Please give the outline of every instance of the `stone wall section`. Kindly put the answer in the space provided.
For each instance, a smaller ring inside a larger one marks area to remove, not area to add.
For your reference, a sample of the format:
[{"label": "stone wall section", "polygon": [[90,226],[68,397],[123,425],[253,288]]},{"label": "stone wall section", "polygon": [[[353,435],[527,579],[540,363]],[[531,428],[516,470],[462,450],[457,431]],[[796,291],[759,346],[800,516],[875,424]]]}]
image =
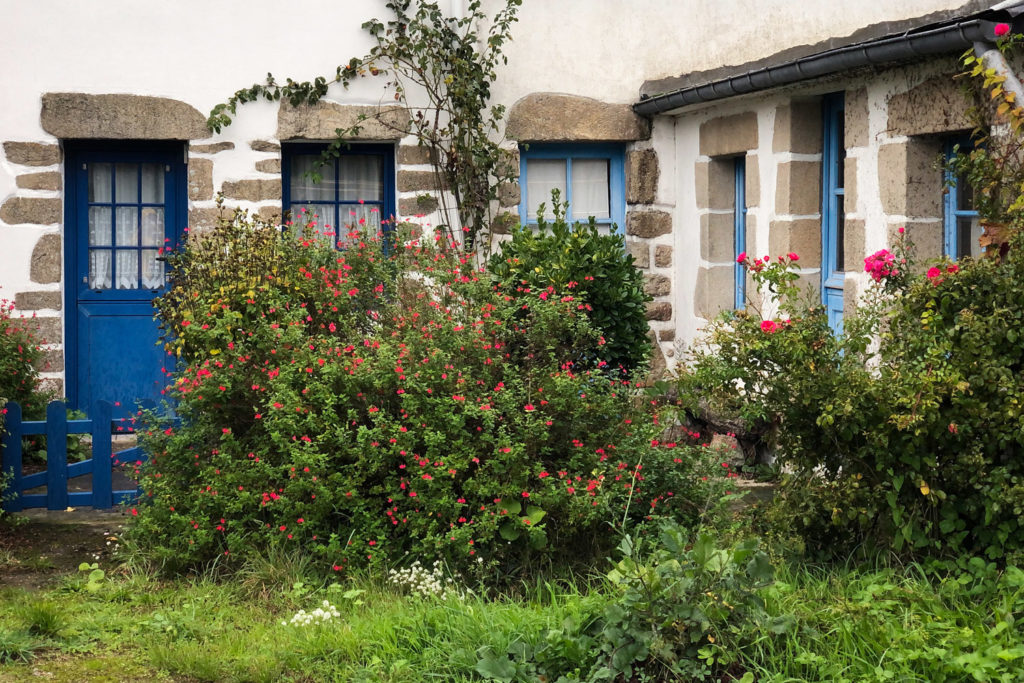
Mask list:
[{"label": "stone wall section", "polygon": [[820,287],[822,250],[821,235],[821,197],[823,130],[823,116],[820,98],[795,97],[776,106],[772,146],[776,181],[775,204],[768,230],[768,255],[773,258],[783,254],[794,253],[798,254],[801,286]]},{"label": "stone wall section", "polygon": [[658,151],[647,141],[634,144],[626,153],[625,162],[626,199],[627,206],[625,236],[627,249],[634,259],[634,265],[644,273],[645,292],[654,298],[648,303],[646,312],[653,346],[652,373],[658,377],[666,370],[668,361],[674,354],[674,313],[672,299],[674,282],[673,257],[674,243],[672,215],[665,204],[659,204],[658,192],[661,170]]},{"label": "stone wall section", "polygon": [[4,243],[4,232],[15,230],[31,234],[35,241],[28,266],[29,288],[19,291],[0,291],[0,298],[13,299],[15,306],[14,315],[32,318],[32,326],[36,331],[44,352],[43,357],[37,367],[44,381],[58,391],[63,391],[63,295],[62,291],[63,263],[61,228],[63,213],[62,153],[59,144],[21,141],[4,141],[3,146],[3,160],[14,173],[15,189],[13,194],[0,201],[0,244]]},{"label": "stone wall section", "polygon": [[[757,208],[760,204],[759,121],[757,112],[749,111],[736,114],[711,118],[700,124],[698,142],[700,154],[694,166],[695,197],[699,227],[699,261],[694,288],[694,316],[710,321],[723,310],[734,308],[735,300],[735,259],[739,251],[755,252],[757,230]],[[735,245],[736,181],[736,161],[739,157],[745,160],[746,244]],[[748,282],[747,292],[752,294],[752,288]]]}]

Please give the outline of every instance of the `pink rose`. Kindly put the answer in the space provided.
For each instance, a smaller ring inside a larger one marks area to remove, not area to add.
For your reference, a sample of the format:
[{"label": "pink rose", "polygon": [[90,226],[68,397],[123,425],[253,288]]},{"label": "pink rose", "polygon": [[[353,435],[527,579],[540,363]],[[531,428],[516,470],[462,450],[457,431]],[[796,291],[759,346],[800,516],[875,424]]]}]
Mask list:
[{"label": "pink rose", "polygon": [[736,262],[742,264],[746,259],[746,252],[741,252],[736,258]]},{"label": "pink rose", "polygon": [[795,262],[799,260],[799,255],[793,252],[791,252],[787,254],[787,258],[791,261]]},{"label": "pink rose", "polygon": [[997,37],[1002,37],[1006,35],[1010,32],[1010,25],[1007,23],[997,23],[994,29],[994,35]]},{"label": "pink rose", "polygon": [[930,281],[942,275],[942,271],[937,267],[932,267],[926,272],[926,276]]},{"label": "pink rose", "polygon": [[761,321],[761,325],[760,325],[762,332],[767,333],[773,333],[777,331],[778,327],[774,321],[770,320]]}]

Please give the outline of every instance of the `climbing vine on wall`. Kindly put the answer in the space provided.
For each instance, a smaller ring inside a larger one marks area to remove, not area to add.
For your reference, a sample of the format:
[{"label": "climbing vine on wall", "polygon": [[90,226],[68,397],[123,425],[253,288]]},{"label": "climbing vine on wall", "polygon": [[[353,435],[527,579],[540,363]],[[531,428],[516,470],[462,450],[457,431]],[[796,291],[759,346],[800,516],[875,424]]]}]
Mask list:
[{"label": "climbing vine on wall", "polygon": [[[458,219],[458,226],[445,226],[452,235],[463,229],[467,248],[472,248],[480,232],[487,230],[498,186],[513,179],[518,171],[511,155],[500,147],[499,124],[505,113],[503,105],[490,106],[491,90],[499,66],[508,62],[502,48],[511,40],[511,29],[522,0],[507,0],[491,18],[484,13],[480,0],[471,0],[463,17],[449,16],[436,3],[423,0],[389,0],[386,5],[393,15],[388,21],[370,20],[361,25],[376,41],[368,53],[337,67],[334,74],[303,81],[288,79],[282,84],[269,72],[265,81],[240,90],[212,110],[207,123],[215,133],[230,124],[239,104],[265,99],[271,101],[287,100],[292,106],[314,104],[325,97],[333,83],[347,88],[358,77],[384,77],[386,90],[393,91],[395,100],[410,110],[411,132],[429,152],[436,177],[435,185],[447,189],[439,197],[442,215]],[[394,126],[382,106],[376,114],[362,115],[353,127],[336,130],[336,138],[325,154],[336,156],[349,138],[358,133],[362,123],[372,119],[385,126]],[[411,106],[408,97],[410,91],[426,98],[422,106]]]}]

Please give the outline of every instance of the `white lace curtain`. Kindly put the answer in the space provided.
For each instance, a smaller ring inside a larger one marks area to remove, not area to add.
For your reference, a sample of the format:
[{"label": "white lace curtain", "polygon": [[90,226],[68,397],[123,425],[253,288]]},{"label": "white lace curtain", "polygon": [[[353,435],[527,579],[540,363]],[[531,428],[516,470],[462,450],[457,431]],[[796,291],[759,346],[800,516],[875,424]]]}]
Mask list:
[{"label": "white lace curtain", "polygon": [[[142,202],[151,204],[164,203],[162,168],[157,164],[117,164],[113,169],[111,164],[96,163],[90,167],[89,182],[89,202],[107,203],[115,206],[90,206],[89,213],[89,286],[94,289],[134,289],[141,288],[154,289],[164,285],[164,263],[157,260],[165,233],[165,210],[163,206],[139,206],[139,188],[141,180]],[[112,237],[116,237],[117,250],[113,249]]]},{"label": "white lace curtain", "polygon": [[528,218],[535,221],[540,203],[546,204],[545,214],[548,219],[552,216],[551,193],[554,188],[560,191],[560,201],[567,201],[567,175],[571,175],[572,189],[570,220],[586,220],[591,216],[601,220],[610,218],[609,195],[609,163],[607,159],[572,159],[571,170],[567,161],[563,159],[527,159],[527,186]]},{"label": "white lace curtain", "polygon": [[[293,223],[299,226],[300,234],[311,224],[322,239],[344,243],[346,234],[353,227],[366,227],[379,229],[381,224],[380,206],[383,201],[382,158],[374,155],[344,155],[337,160],[337,172],[334,162],[320,166],[320,155],[298,155],[292,157],[290,198]],[[320,173],[320,182],[314,182],[311,173]]]}]

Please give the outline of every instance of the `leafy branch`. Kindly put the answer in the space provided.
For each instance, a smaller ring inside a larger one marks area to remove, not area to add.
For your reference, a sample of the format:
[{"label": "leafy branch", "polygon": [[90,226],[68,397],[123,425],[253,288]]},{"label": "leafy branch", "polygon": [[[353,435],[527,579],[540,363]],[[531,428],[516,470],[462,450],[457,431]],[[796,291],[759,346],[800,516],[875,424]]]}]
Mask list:
[{"label": "leafy branch", "polygon": [[[269,72],[265,81],[235,92],[226,102],[214,106],[206,123],[215,133],[230,125],[239,105],[259,100],[276,101],[285,100],[292,106],[312,105],[325,98],[331,85],[338,84],[347,89],[356,78],[386,76],[385,89],[393,90],[395,100],[410,112],[411,129],[397,131],[415,136],[419,145],[429,150],[443,217],[457,216],[467,250],[474,245],[479,232],[486,231],[499,184],[513,180],[518,170],[495,136],[505,112],[503,105],[488,106],[499,66],[508,63],[502,48],[512,39],[511,32],[522,0],[509,0],[490,18],[483,12],[480,0],[470,1],[465,17],[447,16],[435,2],[424,0],[391,0],[385,4],[394,16],[389,21],[371,20],[361,25],[376,41],[368,53],[337,67],[333,75],[300,82],[289,78],[281,85]],[[337,156],[368,119],[395,131],[395,123],[387,118],[389,110],[381,106],[374,114],[361,116],[352,127],[336,130],[336,137],[324,155]],[[408,97],[410,91],[426,96],[423,106],[411,106]],[[450,238],[456,236],[452,226],[447,226]]]}]

